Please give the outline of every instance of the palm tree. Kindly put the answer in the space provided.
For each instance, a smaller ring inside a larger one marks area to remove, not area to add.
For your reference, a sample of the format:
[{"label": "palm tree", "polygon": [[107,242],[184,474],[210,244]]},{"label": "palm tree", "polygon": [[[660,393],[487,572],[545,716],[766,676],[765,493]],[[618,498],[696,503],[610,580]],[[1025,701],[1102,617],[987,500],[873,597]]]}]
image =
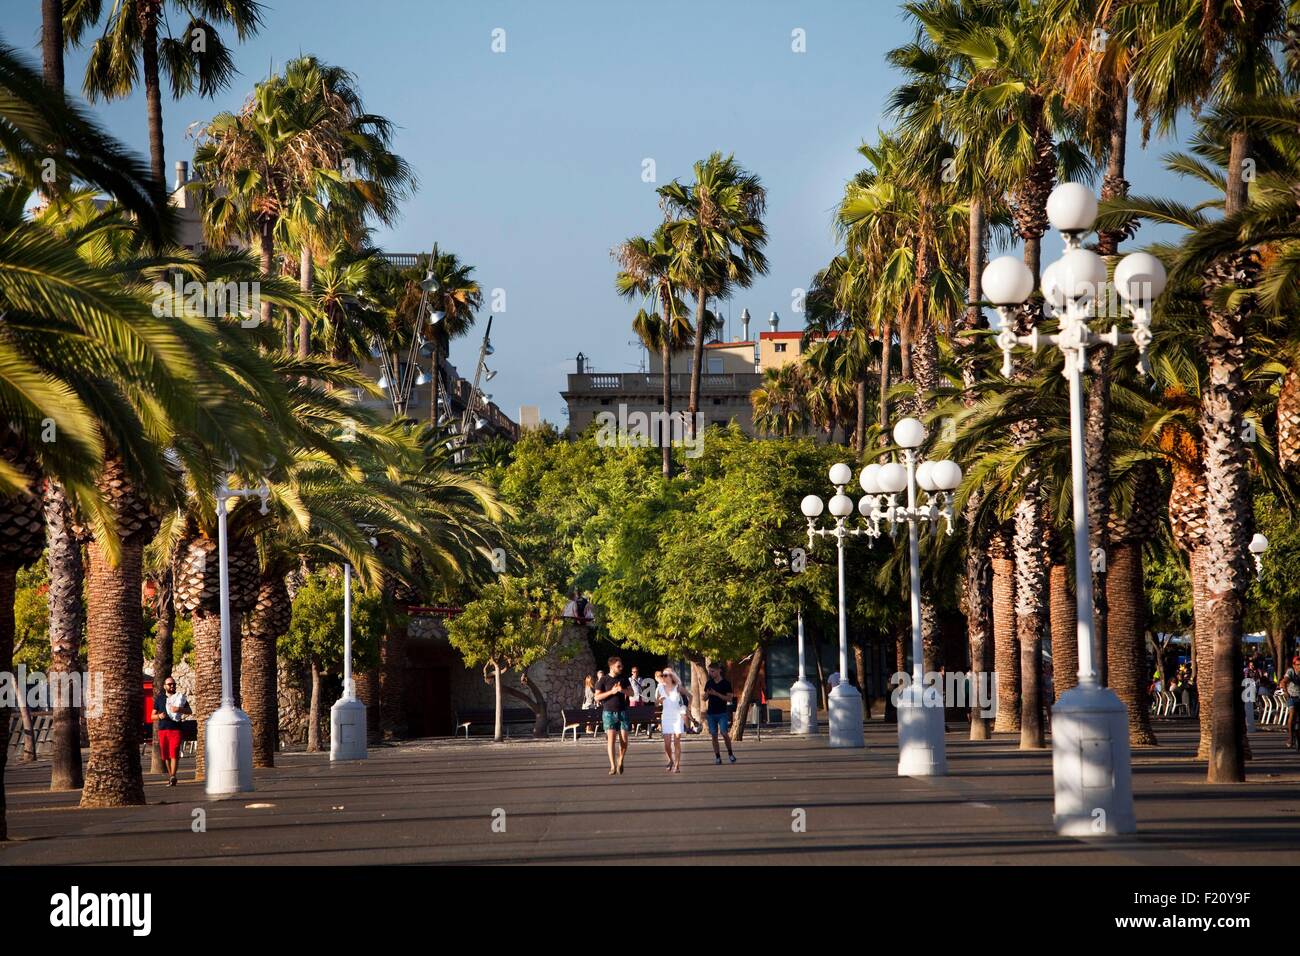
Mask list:
[{"label": "palm tree", "polygon": [[[215,25],[232,26],[240,42],[255,35],[261,23],[261,5],[253,0],[175,0],[169,5],[182,17],[189,17],[183,30],[173,33],[168,32],[168,0],[113,0],[100,37],[92,45],[82,89],[89,100],[125,98],[142,80],[146,99],[153,182],[161,189],[166,182],[162,109],[162,82],[165,77],[174,99],[196,92],[210,98],[226,87],[236,72],[230,53]],[[64,0],[64,31],[67,43],[78,46],[93,27],[101,21],[104,0]]]},{"label": "palm tree", "polygon": [[[1237,690],[1244,597],[1252,576],[1246,548],[1253,526],[1248,477],[1248,450],[1241,438],[1247,396],[1244,386],[1244,336],[1255,306],[1249,291],[1255,286],[1259,264],[1254,248],[1240,244],[1224,247],[1224,254],[1200,267],[1208,334],[1205,344],[1209,372],[1201,395],[1201,423],[1207,490],[1207,622],[1214,645],[1213,733],[1207,779],[1212,783],[1244,780],[1244,713]],[[1279,0],[1244,5],[1232,0],[1174,0],[1169,3],[1136,5],[1121,16],[1121,36],[1137,48],[1133,72],[1133,91],[1140,115],[1163,128],[1170,127],[1181,109],[1210,102],[1222,106],[1241,99],[1271,96],[1283,90],[1283,73],[1277,58],[1281,39],[1290,32],[1290,7]],[[1247,206],[1254,125],[1246,118],[1228,125],[1223,214],[1230,221]]]},{"label": "palm tree", "polygon": [[675,180],[657,190],[667,214],[670,240],[683,250],[683,269],[690,274],[685,283],[696,295],[694,347],[687,410],[689,435],[694,438],[706,337],[717,328],[717,321],[708,311],[708,299],[727,299],[734,288],[749,288],[755,276],[767,274],[767,261],[763,251],[767,237],[762,218],[766,202],[766,191],[758,177],[745,171],[731,156],[716,152],[694,165],[695,182],[686,185]]},{"label": "palm tree", "polygon": [[665,479],[672,478],[672,407],[671,362],[673,353],[682,349],[692,336],[693,332],[687,309],[680,297],[679,290],[683,288],[681,252],[672,245],[666,224],[660,226],[651,237],[632,237],[616,248],[612,253],[620,268],[615,280],[615,288],[621,296],[631,299],[642,298],[650,309],[640,309],[633,323],[634,330],[647,349],[656,349],[660,352],[663,369],[661,434],[662,474]]}]

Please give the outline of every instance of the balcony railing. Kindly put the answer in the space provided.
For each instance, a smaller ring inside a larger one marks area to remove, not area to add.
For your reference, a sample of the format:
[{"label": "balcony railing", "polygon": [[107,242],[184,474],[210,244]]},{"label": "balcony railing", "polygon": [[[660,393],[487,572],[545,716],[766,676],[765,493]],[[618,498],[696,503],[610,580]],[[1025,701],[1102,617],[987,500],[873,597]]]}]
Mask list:
[{"label": "balcony railing", "polygon": [[[629,393],[660,393],[663,388],[663,373],[583,373],[568,375],[568,392],[573,393],[602,393],[606,394]],[[700,388],[702,392],[750,392],[762,383],[761,373],[736,373],[707,373],[701,376]],[[671,373],[671,386],[675,394],[689,391],[691,377],[689,373]]]}]

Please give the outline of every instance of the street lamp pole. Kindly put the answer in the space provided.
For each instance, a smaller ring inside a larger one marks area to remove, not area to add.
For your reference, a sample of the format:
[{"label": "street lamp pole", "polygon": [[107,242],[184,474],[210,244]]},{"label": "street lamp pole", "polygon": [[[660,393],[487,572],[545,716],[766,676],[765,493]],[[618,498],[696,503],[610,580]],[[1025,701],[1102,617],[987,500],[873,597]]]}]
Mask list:
[{"label": "street lamp pole", "polygon": [[847,464],[837,463],[831,467],[828,478],[837,491],[828,504],[834,523],[833,528],[817,528],[816,519],[823,512],[823,501],[815,495],[806,495],[800,507],[808,522],[809,548],[813,545],[813,536],[831,536],[836,539],[838,567],[838,607],[840,680],[828,697],[830,732],[830,747],[865,748],[862,696],[848,680],[848,665],[844,543],[847,536],[865,533],[860,530],[846,528],[846,519],[853,513],[854,503],[843,491],[852,478],[852,471]]},{"label": "street lamp pole", "polygon": [[817,705],[817,689],[806,677],[804,651],[804,626],[801,609],[797,616],[798,679],[790,689],[791,705],[790,732],[794,735],[815,735],[818,730]]},{"label": "street lamp pole", "polygon": [[330,754],[331,762],[347,760],[363,760],[367,758],[367,716],[365,703],[357,699],[353,675],[352,608],[352,567],[350,563],[344,563],[343,672],[343,692],[341,697],[331,708],[331,731]]},{"label": "street lamp pole", "polygon": [[[918,452],[927,435],[923,424],[915,418],[904,418],[893,427],[894,442],[903,449],[904,464],[870,464],[860,474],[860,485],[867,495],[859,504],[859,511],[869,522],[868,533],[873,539],[880,536],[880,523],[887,520],[893,529],[905,522],[908,529],[911,627],[912,637],[912,675],[909,684],[897,694],[899,750],[898,776],[938,776],[947,775],[943,688],[925,684],[920,578],[920,528],[922,523],[933,524],[945,519],[949,535],[953,529],[951,493],[961,484],[961,467],[949,460],[920,462]],[[918,502],[918,487],[929,495],[925,505]],[[897,495],[906,490],[906,506],[897,504]]]},{"label": "street lamp pole", "polygon": [[230,611],[227,523],[228,501],[232,498],[260,496],[262,514],[268,513],[269,488],[264,480],[258,489],[231,489],[228,472],[222,476],[215,493],[218,528],[219,588],[221,663],[221,705],[209,718],[205,726],[205,792],[214,797],[253,791],[252,766],[252,733],[250,719],[235,703],[233,691],[232,649]]},{"label": "street lamp pole", "polygon": [[1038,349],[1048,340],[1062,352],[1069,389],[1078,653],[1078,685],[1060,696],[1052,711],[1053,767],[1055,796],[1054,823],[1059,834],[1073,836],[1117,835],[1135,831],[1131,779],[1131,760],[1126,707],[1112,690],[1101,685],[1094,667],[1094,628],[1085,458],[1083,446],[1084,419],[1082,374],[1091,345],[1133,342],[1139,351],[1139,371],[1147,372],[1146,350],[1151,341],[1150,306],[1165,288],[1165,271],[1160,261],[1145,253],[1128,254],[1114,270],[1114,288],[1132,316],[1133,332],[1121,333],[1116,325],[1104,333],[1093,333],[1088,325],[1107,280],[1105,261],[1082,246],[1080,241],[1094,226],[1098,201],[1087,188],[1073,182],[1059,185],[1048,199],[1048,219],[1065,237],[1066,253],[1044,270],[1041,283],[1046,313],[1060,319],[1057,333],[1041,337],[1036,324],[1027,335],[1017,334],[1011,323],[1032,292],[1035,278],[1023,261],[1008,255],[992,261],[982,274],[985,293],[998,310],[998,344],[1004,353],[1003,375],[1011,373],[1011,352],[1018,344]]}]

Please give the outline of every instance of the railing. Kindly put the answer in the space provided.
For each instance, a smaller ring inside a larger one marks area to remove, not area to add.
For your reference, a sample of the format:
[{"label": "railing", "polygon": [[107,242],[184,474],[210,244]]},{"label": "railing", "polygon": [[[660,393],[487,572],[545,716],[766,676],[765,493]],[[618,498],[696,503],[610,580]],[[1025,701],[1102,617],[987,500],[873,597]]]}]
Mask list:
[{"label": "railing", "polygon": [[[583,373],[568,375],[568,391],[574,393],[661,392],[663,388],[663,373]],[[701,376],[700,388],[704,392],[749,392],[763,383],[761,373],[731,373],[707,373]],[[684,393],[689,390],[691,377],[689,373],[671,373],[671,386],[675,393]]]}]

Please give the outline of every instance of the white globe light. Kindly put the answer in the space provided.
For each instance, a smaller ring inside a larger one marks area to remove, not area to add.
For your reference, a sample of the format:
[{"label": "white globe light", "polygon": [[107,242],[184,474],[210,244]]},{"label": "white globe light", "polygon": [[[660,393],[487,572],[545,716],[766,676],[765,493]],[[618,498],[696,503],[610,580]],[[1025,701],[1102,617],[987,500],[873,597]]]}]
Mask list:
[{"label": "white globe light", "polygon": [[1167,279],[1165,268],[1159,259],[1147,253],[1135,252],[1124,257],[1116,267],[1114,275],[1114,281],[1117,293],[1123,300],[1139,305],[1148,305],[1164,291]]},{"label": "white globe light", "polygon": [[1265,535],[1261,533],[1256,533],[1249,544],[1249,550],[1256,555],[1262,554],[1269,548],[1269,542]]},{"label": "white globe light", "polygon": [[995,305],[1019,305],[1026,301],[1033,291],[1034,279],[1033,274],[1020,258],[1008,255],[995,258],[985,267],[981,279],[981,287],[986,298]]},{"label": "white globe light", "polygon": [[896,444],[904,448],[917,448],[924,442],[926,435],[925,426],[917,419],[909,417],[898,420],[893,429],[893,437]]},{"label": "white globe light", "polygon": [[829,510],[832,515],[837,518],[841,518],[849,516],[854,511],[854,504],[852,500],[849,496],[842,494],[837,494],[830,499],[829,506]]},{"label": "white globe light", "polygon": [[869,518],[873,509],[874,503],[874,498],[869,495],[860,499],[858,503],[858,510],[860,515],[865,518]]},{"label": "white globe light", "polygon": [[928,492],[936,491],[936,487],[933,481],[932,474],[934,463],[930,461],[924,461],[916,468],[916,480],[918,485],[924,490]]},{"label": "white globe light", "polygon": [[1104,260],[1094,252],[1084,249],[1073,249],[1066,252],[1056,264],[1056,280],[1060,285],[1062,293],[1069,299],[1086,301],[1097,297],[1104,287],[1107,275]]},{"label": "white globe light", "polygon": [[1078,183],[1062,183],[1055,188],[1049,196],[1046,209],[1049,220],[1054,228],[1062,232],[1086,232],[1091,229],[1096,219],[1098,205],[1097,196],[1087,187]]},{"label": "white globe light", "polygon": [[801,510],[805,517],[812,518],[820,517],[824,509],[824,504],[821,498],[816,495],[808,495],[802,499],[801,506]]},{"label": "white globe light", "polygon": [[962,478],[962,470],[958,464],[950,460],[942,460],[934,463],[931,473],[931,479],[939,491],[952,491],[960,485]]},{"label": "white globe light", "polygon": [[907,486],[907,474],[903,465],[896,463],[889,463],[882,466],[877,478],[877,481],[882,492],[886,494],[897,494],[905,490]]},{"label": "white globe light", "polygon": [[882,493],[878,483],[878,475],[882,466],[877,463],[872,463],[863,468],[860,475],[860,485],[863,491],[869,495],[877,495]]},{"label": "white globe light", "polygon": [[1041,281],[1041,289],[1046,300],[1052,305],[1062,309],[1067,301],[1059,280],[1059,262],[1053,262],[1044,269]]},{"label": "white globe light", "polygon": [[829,473],[830,482],[837,487],[846,485],[850,483],[852,479],[852,473],[851,469],[847,464],[841,463],[837,463],[830,468]]}]

